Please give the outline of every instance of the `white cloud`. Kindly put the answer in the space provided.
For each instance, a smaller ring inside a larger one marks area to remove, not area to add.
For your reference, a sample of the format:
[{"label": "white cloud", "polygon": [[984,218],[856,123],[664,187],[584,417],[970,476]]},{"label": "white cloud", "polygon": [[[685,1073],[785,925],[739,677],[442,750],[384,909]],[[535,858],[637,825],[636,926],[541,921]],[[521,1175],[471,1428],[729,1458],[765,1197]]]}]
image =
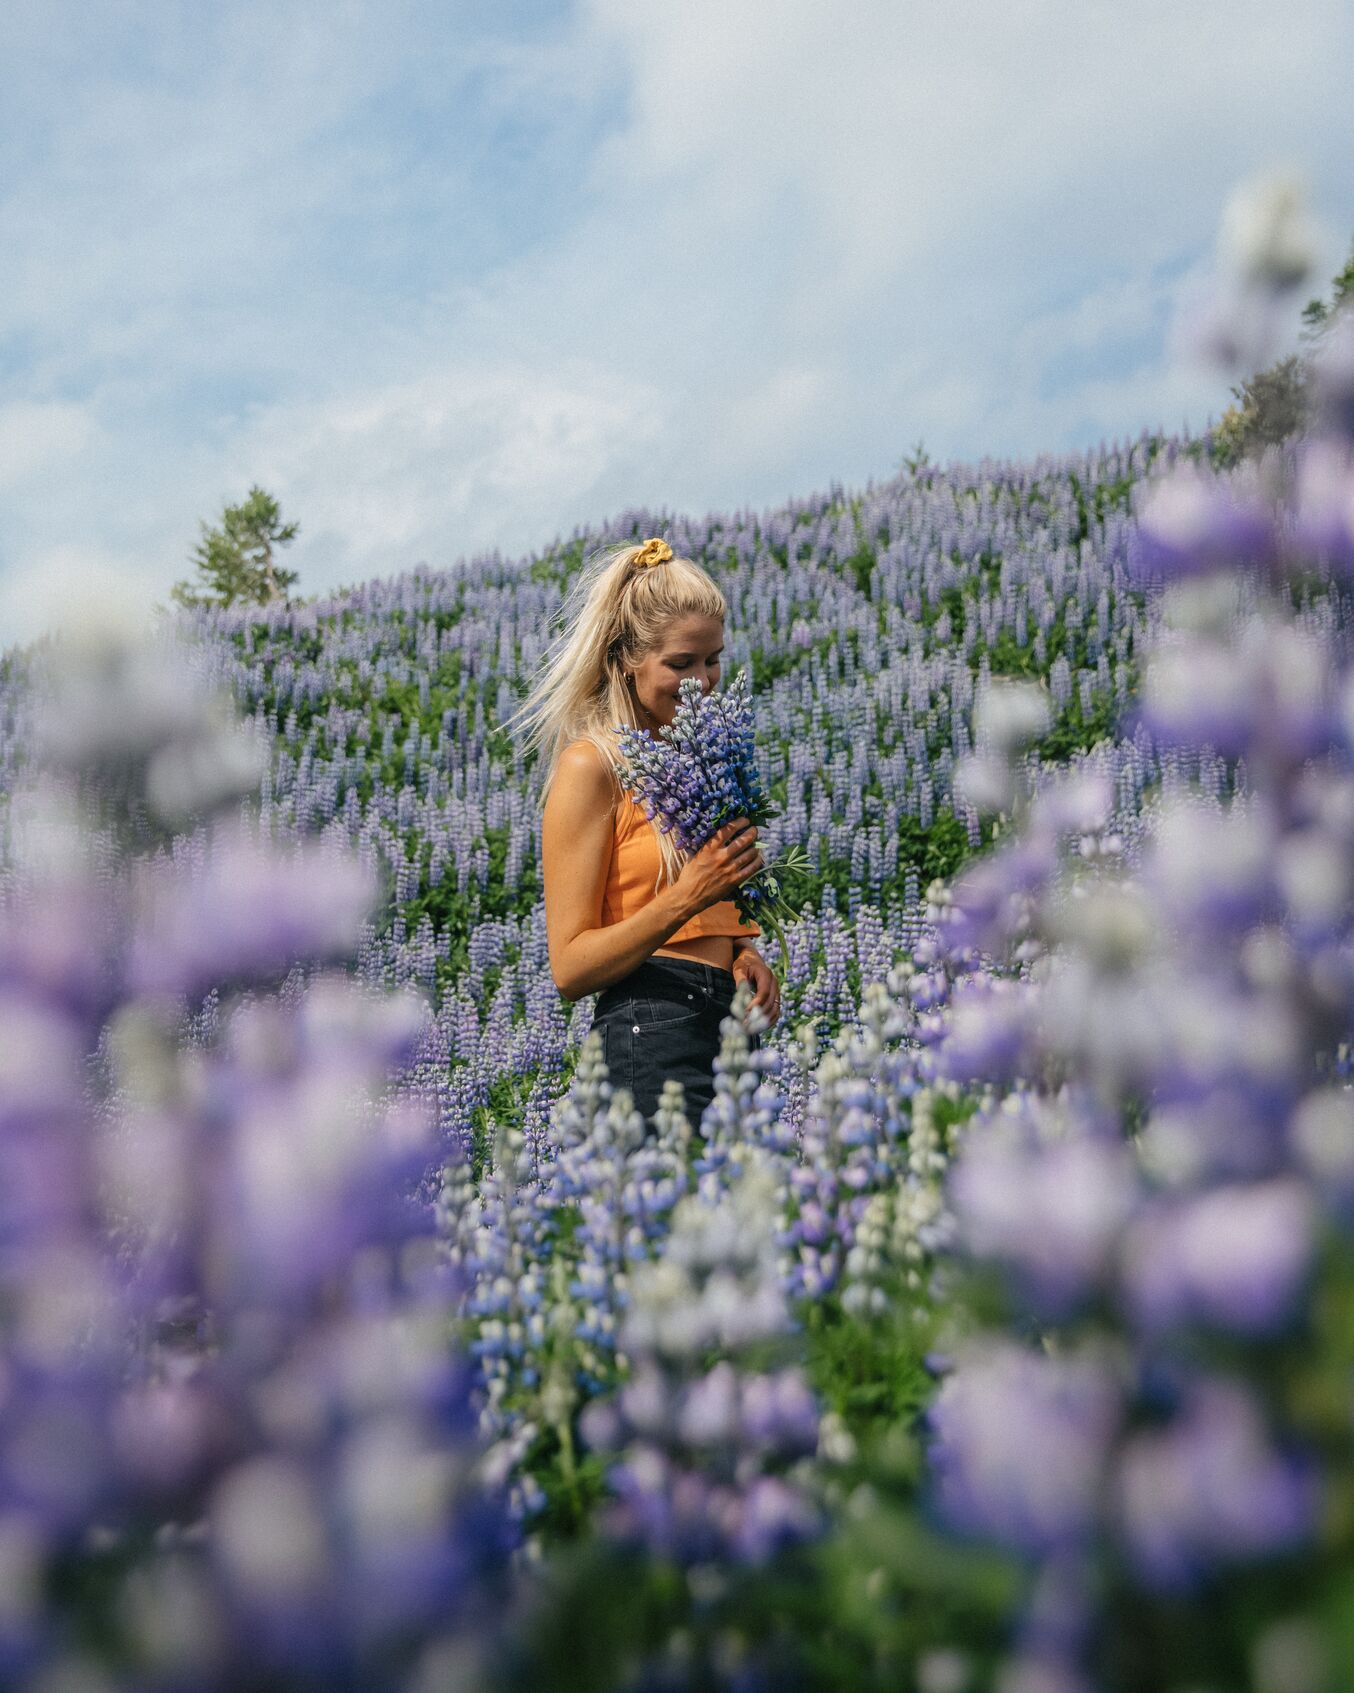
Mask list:
[{"label": "white cloud", "polygon": [[[1312,147],[1325,115],[1338,116],[1340,41],[1352,33],[1342,0],[1300,0],[1279,14],[1263,0],[1178,6],[1170,0],[1138,0],[1131,6],[1063,0],[1038,5],[962,4],[942,9],[916,0],[858,0],[849,8],[825,8],[816,0],[691,0],[681,8],[634,7],[625,0],[590,0],[595,27],[621,35],[633,57],[633,125],[608,148],[608,163],[618,180],[695,187],[729,224],[775,193],[789,191],[808,214],[795,237],[823,250],[836,291],[865,292],[924,261],[984,258],[1007,287],[1016,276],[1095,232],[1091,266],[1140,256],[1148,217],[1150,243],[1200,243],[1212,235],[1198,223],[1252,157]],[[1340,130],[1327,125],[1327,157],[1336,158]]]},{"label": "white cloud", "polygon": [[0,576],[0,636],[6,643],[33,640],[45,632],[78,628],[102,617],[128,624],[149,623],[163,590],[156,574],[139,567],[134,559],[98,549],[62,546],[30,555]]},{"label": "white cloud", "polygon": [[523,365],[478,369],[452,364],[407,381],[310,405],[277,407],[258,416],[231,449],[238,483],[254,477],[287,494],[284,510],[313,515],[288,557],[308,581],[348,581],[407,568],[421,561],[443,568],[465,553],[498,545],[508,552],[529,550],[555,537],[559,511],[589,500],[604,473],[619,463],[636,464],[658,428],[656,395],[641,384],[577,364],[545,372]]},{"label": "white cloud", "polygon": [[86,406],[66,402],[21,400],[0,407],[0,490],[16,490],[53,466],[69,467],[69,461],[86,447],[94,428]]},{"label": "white cloud", "polygon": [[677,9],[587,0],[560,22],[497,34],[430,0],[177,12],[138,70],[79,71],[53,50],[37,9],[11,63],[30,74],[1,142],[21,161],[0,204],[0,342],[26,351],[0,422],[0,546],[30,581],[54,558],[97,557],[166,589],[185,569],[197,522],[259,480],[303,526],[292,556],[309,590],[489,549],[522,551],[615,510],[745,508],[890,471],[920,435],[935,458],[1039,453],[1220,413],[1227,383],[1176,358],[1180,310],[1203,289],[1218,217],[1236,181],[1266,166],[1305,171],[1329,235],[1321,276],[1341,262],[1354,214],[1343,155],[1354,16],[1343,0],[1227,0],[924,5],[917,0],[692,0]]}]

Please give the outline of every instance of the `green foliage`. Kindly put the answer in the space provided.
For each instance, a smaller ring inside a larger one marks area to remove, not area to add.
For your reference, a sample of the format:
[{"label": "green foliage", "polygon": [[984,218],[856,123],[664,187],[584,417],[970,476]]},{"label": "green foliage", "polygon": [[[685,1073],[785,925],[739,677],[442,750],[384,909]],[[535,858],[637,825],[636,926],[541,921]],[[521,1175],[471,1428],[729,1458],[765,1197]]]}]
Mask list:
[{"label": "green foliage", "polygon": [[1101,741],[1112,737],[1117,716],[1114,698],[1104,693],[1093,694],[1089,713],[1084,713],[1076,691],[1046,735],[1037,743],[1035,749],[1045,763],[1065,762],[1076,753],[1088,750]]},{"label": "green foliage", "polygon": [[868,1439],[904,1424],[910,1426],[930,1402],[936,1382],[922,1360],[934,1346],[939,1317],[926,1300],[900,1297],[894,1309],[883,1317],[847,1317],[835,1297],[805,1302],[799,1313],[803,1326],[808,1374],[825,1407],[837,1413],[854,1440]]},{"label": "green foliage", "polygon": [[822,1542],[783,1554],[758,1571],[726,1567],[715,1583],[658,1559],[637,1557],[580,1528],[600,1500],[601,1476],[585,1457],[568,1483],[555,1436],[540,1441],[534,1467],[549,1501],[540,1528],[550,1552],[536,1590],[531,1629],[511,1631],[494,1682],[508,1693],[612,1693],[644,1683],[638,1667],[680,1661],[687,1686],[730,1686],[741,1663],[757,1669],[749,1682],[815,1693],[884,1693],[916,1685],[926,1654],[960,1643],[979,1677],[995,1663],[1025,1574],[1013,1561],[988,1549],[962,1545],[930,1528],[918,1490],[922,1474],[922,1418],[937,1386],[923,1359],[940,1339],[942,1315],[929,1299],[899,1284],[881,1314],[851,1317],[833,1300],[805,1302],[799,1310],[802,1363],[823,1403],[840,1421],[846,1449],[819,1464],[832,1525]]},{"label": "green foliage", "polygon": [[[1301,433],[1307,426],[1310,407],[1312,370],[1310,357],[1297,353],[1247,378],[1230,390],[1235,403],[1228,407],[1211,437],[1210,454],[1213,464],[1225,469]],[[1347,261],[1332,280],[1329,301],[1314,297],[1302,311],[1303,341],[1315,353],[1338,316],[1354,303],[1354,246]]]},{"label": "green foliage", "polygon": [[775,681],[792,672],[801,661],[801,653],[788,648],[769,654],[759,647],[750,652],[748,666],[751,683],[754,691],[766,689]]},{"label": "green foliage", "polygon": [[908,473],[915,477],[921,474],[930,467],[931,462],[923,441],[919,439],[910,454],[905,454],[902,460],[902,468]]},{"label": "green foliage", "polygon": [[850,575],[861,595],[867,599],[873,599],[873,577],[876,561],[876,550],[867,542],[863,540],[856,550],[843,564],[843,571]]},{"label": "green foliage", "polygon": [[202,535],[191,556],[197,571],[197,582],[179,581],[172,590],[173,601],[186,607],[270,604],[287,599],[288,590],[297,582],[297,573],[282,568],[276,561],[276,550],[292,542],[299,531],[298,523],[282,524],[278,501],[255,484],[241,503],[226,507],[217,526],[201,525]]},{"label": "green foliage", "polygon": [[1295,354],[1235,385],[1231,391],[1237,403],[1228,408],[1213,436],[1213,459],[1223,469],[1290,438],[1305,427],[1309,402],[1310,370],[1305,361]]},{"label": "green foliage", "polygon": [[1309,340],[1320,339],[1329,328],[1338,313],[1354,301],[1354,244],[1342,269],[1332,278],[1330,303],[1317,298],[1310,301],[1302,313],[1305,337]]}]

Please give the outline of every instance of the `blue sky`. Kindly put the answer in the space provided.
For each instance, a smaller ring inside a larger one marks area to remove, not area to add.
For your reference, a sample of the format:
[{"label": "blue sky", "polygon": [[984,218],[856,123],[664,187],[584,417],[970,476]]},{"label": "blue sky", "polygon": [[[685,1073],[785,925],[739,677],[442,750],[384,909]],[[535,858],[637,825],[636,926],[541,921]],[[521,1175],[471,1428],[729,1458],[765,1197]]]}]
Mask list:
[{"label": "blue sky", "polygon": [[939,460],[1034,454],[1207,421],[1227,404],[1226,382],[1179,355],[1181,315],[1207,286],[1219,215],[1238,181],[1278,167],[1305,178],[1324,242],[1317,282],[1338,266],[1354,233],[1346,66],[1354,61],[1354,9],[1344,0],[1117,0],[743,0],[223,1],[7,0],[0,26],[0,642],[31,635],[96,582],[149,605],[185,572],[199,522],[260,481],[302,526],[289,558],[309,592],[495,549],[519,554],[617,510],[762,508],[827,485],[889,476],[919,437]]}]

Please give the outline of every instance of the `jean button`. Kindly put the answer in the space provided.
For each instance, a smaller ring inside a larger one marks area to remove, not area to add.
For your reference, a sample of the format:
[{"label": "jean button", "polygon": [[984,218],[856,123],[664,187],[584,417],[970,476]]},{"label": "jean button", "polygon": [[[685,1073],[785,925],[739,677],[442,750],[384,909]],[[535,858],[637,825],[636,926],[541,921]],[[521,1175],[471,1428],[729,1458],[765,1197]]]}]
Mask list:
[{"label": "jean button", "polygon": [[641,1025],[632,1025],[632,1034],[638,1035],[641,1031]]},{"label": "jean button", "polygon": [[688,993],[686,997],[690,1000],[694,1000],[694,994]]}]

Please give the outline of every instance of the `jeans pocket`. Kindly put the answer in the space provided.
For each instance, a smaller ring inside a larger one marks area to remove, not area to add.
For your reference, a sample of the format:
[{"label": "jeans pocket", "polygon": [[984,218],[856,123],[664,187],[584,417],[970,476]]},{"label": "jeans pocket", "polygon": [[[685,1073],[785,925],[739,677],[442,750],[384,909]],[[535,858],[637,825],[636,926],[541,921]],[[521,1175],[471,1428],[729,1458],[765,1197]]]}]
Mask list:
[{"label": "jeans pocket", "polygon": [[674,1001],[665,998],[636,999],[635,1004],[635,1021],[648,1029],[672,1030],[693,1022],[700,1017],[704,1008],[704,996],[694,997],[694,1002]]}]

